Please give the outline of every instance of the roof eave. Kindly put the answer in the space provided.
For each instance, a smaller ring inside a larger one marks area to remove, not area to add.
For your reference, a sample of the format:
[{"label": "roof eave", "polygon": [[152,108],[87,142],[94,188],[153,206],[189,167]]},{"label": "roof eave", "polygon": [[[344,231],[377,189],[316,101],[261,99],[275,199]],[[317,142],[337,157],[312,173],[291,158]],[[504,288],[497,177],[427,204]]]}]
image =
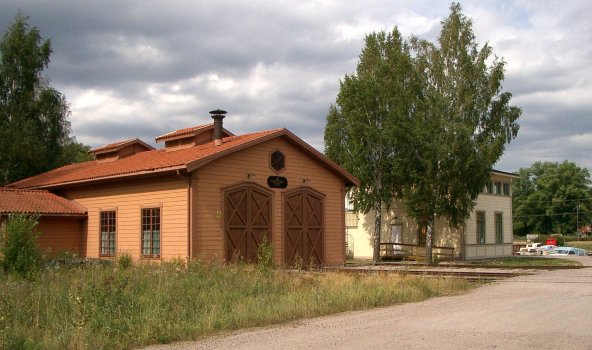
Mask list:
[{"label": "roof eave", "polygon": [[70,186],[89,183],[105,181],[106,180],[116,180],[120,179],[153,174],[165,172],[171,172],[186,169],[186,165],[181,165],[179,166],[170,167],[154,170],[149,170],[130,173],[121,174],[109,176],[99,177],[88,179],[55,183],[43,185],[26,187],[28,189],[47,189]]},{"label": "roof eave", "polygon": [[506,172],[493,169],[492,170],[492,174],[496,174],[505,176],[509,177],[513,179],[519,179],[520,177],[518,174],[514,173]]}]

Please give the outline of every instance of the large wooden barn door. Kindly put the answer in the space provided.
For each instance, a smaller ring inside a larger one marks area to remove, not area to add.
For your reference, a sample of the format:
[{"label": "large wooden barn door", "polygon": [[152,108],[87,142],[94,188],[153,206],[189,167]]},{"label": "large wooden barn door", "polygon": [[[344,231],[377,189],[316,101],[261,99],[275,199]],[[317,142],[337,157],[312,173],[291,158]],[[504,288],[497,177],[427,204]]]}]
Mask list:
[{"label": "large wooden barn door", "polygon": [[323,264],[323,257],[324,215],[324,201],[323,196],[308,189],[300,189],[292,192],[285,195],[284,200],[285,249],[286,263],[290,266],[297,264],[304,264],[304,266]]},{"label": "large wooden barn door", "polygon": [[248,184],[231,189],[225,192],[224,196],[225,200],[225,228],[226,250],[226,260],[232,261],[256,262],[258,250],[260,245],[264,239],[270,240],[269,234],[271,230],[271,194],[255,185]]}]

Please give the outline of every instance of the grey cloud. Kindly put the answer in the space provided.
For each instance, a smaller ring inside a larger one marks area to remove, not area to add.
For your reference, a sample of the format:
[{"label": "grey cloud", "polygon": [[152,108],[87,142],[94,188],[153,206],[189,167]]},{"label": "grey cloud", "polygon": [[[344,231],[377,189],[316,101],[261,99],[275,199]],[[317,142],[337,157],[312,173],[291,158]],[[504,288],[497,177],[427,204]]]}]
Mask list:
[{"label": "grey cloud", "polygon": [[[153,137],[171,130],[209,122],[208,110],[220,108],[230,111],[224,124],[231,130],[240,133],[285,126],[322,151],[325,116],[338,91],[340,78],[352,72],[363,44],[362,39],[340,40],[335,28],[343,24],[355,26],[366,19],[386,30],[406,24],[392,22],[395,17],[403,21],[414,14],[427,17],[433,24],[448,13],[449,3],[428,1],[407,2],[377,1],[346,2],[184,1],[172,2],[150,1],[66,1],[42,2],[27,0],[6,0],[0,6],[0,30],[6,29],[19,9],[30,16],[30,24],[38,27],[44,37],[51,37],[54,50],[48,74],[56,86],[63,87],[71,103],[83,90],[107,91],[115,98],[106,102],[115,104],[94,111],[82,108],[72,118],[74,132],[79,141],[90,143],[94,146],[124,138],[137,137],[153,143]],[[520,62],[521,71],[507,71],[504,89],[513,93],[515,102],[525,109],[518,138],[508,146],[506,153],[496,167],[510,171],[527,166],[537,159],[569,159],[592,166],[582,145],[567,141],[570,135],[590,131],[592,123],[589,103],[536,96],[571,94],[574,88],[590,90],[592,69],[592,48],[587,44],[592,36],[592,26],[587,16],[592,10],[592,5],[586,1],[564,1],[560,5],[528,1],[488,2],[469,0],[462,3],[467,11],[494,13],[503,23],[489,23],[473,17],[481,44],[490,40],[495,52],[510,63]],[[257,95],[246,82],[251,78],[256,67],[263,67],[271,86]],[[498,42],[491,41],[488,34],[501,25],[527,33],[515,39],[500,38]],[[206,78],[209,73],[235,81],[235,87],[228,91],[211,87]],[[154,86],[165,94],[193,97],[178,103],[166,103],[146,90]],[[427,25],[416,33],[432,41],[438,36],[440,26]],[[98,122],[105,110],[108,114],[104,119],[117,122]],[[124,110],[127,105],[135,106],[132,111]],[[556,33],[557,38],[541,36]]]}]

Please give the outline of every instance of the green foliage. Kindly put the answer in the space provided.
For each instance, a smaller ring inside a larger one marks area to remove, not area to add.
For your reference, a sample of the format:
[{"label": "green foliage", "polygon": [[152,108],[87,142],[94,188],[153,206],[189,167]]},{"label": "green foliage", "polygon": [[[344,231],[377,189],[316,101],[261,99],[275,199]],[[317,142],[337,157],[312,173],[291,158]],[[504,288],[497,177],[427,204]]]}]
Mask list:
[{"label": "green foliage", "polygon": [[324,138],[326,155],[346,168],[361,180],[361,185],[351,193],[352,202],[357,210],[366,213],[373,209],[377,214],[374,235],[375,239],[374,259],[378,260],[379,254],[381,207],[390,205],[395,194],[400,192],[402,182],[399,163],[401,158],[405,157],[412,140],[408,139],[408,121],[412,116],[418,94],[417,78],[413,66],[408,45],[402,38],[400,33],[396,28],[391,32],[372,33],[366,36],[365,43],[355,74],[347,75],[340,84],[340,89],[335,105],[331,107],[328,115]]},{"label": "green foliage", "polygon": [[589,171],[585,168],[580,168],[574,162],[564,161],[563,163],[549,162],[536,162],[529,168],[524,168],[519,171],[520,179],[513,181],[513,224],[515,233],[522,235],[535,232],[565,234],[575,234],[578,220],[580,226],[590,223],[592,219],[592,194],[590,188],[591,181]]},{"label": "green foliage", "polygon": [[[453,227],[462,225],[473,209],[477,196],[490,177],[492,167],[502,156],[506,144],[516,137],[519,127],[516,122],[521,114],[521,109],[510,105],[511,94],[502,90],[505,62],[496,58],[488,44],[481,47],[476,43],[471,21],[461,13],[461,5],[452,3],[450,15],[442,22],[442,29],[437,44],[415,38],[411,38],[411,45],[402,39],[396,27],[392,33],[373,33],[368,35],[355,74],[347,75],[341,83],[335,106],[330,107],[325,134],[326,154],[361,179],[361,186],[353,191],[352,196],[355,208],[365,213],[374,209],[376,217],[374,258],[377,259],[382,205],[388,206],[394,198],[401,197],[409,214],[419,222],[427,222],[429,236],[432,232],[435,216],[445,216]],[[427,237],[426,261],[431,261],[431,237]]]},{"label": "green foliage", "polygon": [[77,163],[89,161],[94,160],[93,156],[89,154],[91,147],[78,142],[77,142],[73,136],[63,147],[60,156],[58,163],[61,165],[64,165],[72,163]]},{"label": "green foliage", "polygon": [[273,247],[269,240],[265,236],[259,247],[258,251],[257,262],[257,266],[258,270],[262,273],[267,274],[272,270],[274,265],[273,262]]},{"label": "green foliage", "polygon": [[493,165],[500,159],[507,143],[517,136],[519,126],[516,122],[521,113],[520,108],[509,105],[511,94],[502,90],[505,62],[494,57],[492,49],[486,44],[481,48],[475,40],[471,20],[462,14],[460,4],[451,4],[451,14],[442,21],[442,28],[437,44],[416,38],[412,38],[413,48],[417,54],[415,63],[422,80],[421,102],[414,116],[411,131],[415,149],[407,160],[405,170],[409,178],[402,195],[408,211],[416,219],[428,218],[432,222],[435,216],[446,216],[453,227],[462,225],[473,209],[476,198],[489,178]]},{"label": "green foliage", "polygon": [[117,265],[118,267],[123,269],[127,269],[131,267],[133,262],[131,255],[128,253],[124,253],[120,255],[119,254],[117,261]]},{"label": "green foliage", "polygon": [[253,265],[233,264],[226,266],[191,263],[181,268],[177,263],[137,264],[128,269],[97,265],[71,269],[53,268],[45,271],[38,279],[30,281],[8,277],[0,281],[0,349],[36,348],[41,349],[107,349],[138,348],[151,344],[194,339],[234,329],[262,326],[333,313],[423,300],[434,296],[460,293],[476,286],[468,281],[451,279],[432,279],[373,274],[365,275],[338,273],[298,273],[279,270],[271,271],[269,276],[261,274]]},{"label": "green foliage", "polygon": [[37,242],[37,236],[36,227],[38,223],[37,217],[20,214],[11,214],[6,221],[5,226],[5,237],[0,237],[2,257],[3,257],[2,264],[4,270],[22,277],[34,277],[42,266],[42,257]]},{"label": "green foliage", "polygon": [[64,96],[49,85],[49,81],[42,73],[49,63],[52,50],[50,40],[43,40],[37,27],[30,27],[25,16],[19,13],[0,41],[0,186],[24,178],[52,169],[60,165],[71,163],[76,159],[78,152],[71,149],[79,146],[69,137],[70,125],[68,120],[69,108]]}]

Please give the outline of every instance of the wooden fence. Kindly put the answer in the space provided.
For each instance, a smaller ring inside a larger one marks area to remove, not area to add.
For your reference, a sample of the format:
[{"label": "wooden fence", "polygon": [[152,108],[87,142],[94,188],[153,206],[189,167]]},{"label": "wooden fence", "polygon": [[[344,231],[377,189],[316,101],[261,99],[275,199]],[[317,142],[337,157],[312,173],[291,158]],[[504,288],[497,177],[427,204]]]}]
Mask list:
[{"label": "wooden fence", "polygon": [[[425,245],[408,244],[391,242],[380,243],[380,254],[382,260],[390,259],[413,260],[425,260]],[[432,253],[433,257],[442,260],[453,260],[454,256],[454,248],[450,247],[432,246]]]}]

